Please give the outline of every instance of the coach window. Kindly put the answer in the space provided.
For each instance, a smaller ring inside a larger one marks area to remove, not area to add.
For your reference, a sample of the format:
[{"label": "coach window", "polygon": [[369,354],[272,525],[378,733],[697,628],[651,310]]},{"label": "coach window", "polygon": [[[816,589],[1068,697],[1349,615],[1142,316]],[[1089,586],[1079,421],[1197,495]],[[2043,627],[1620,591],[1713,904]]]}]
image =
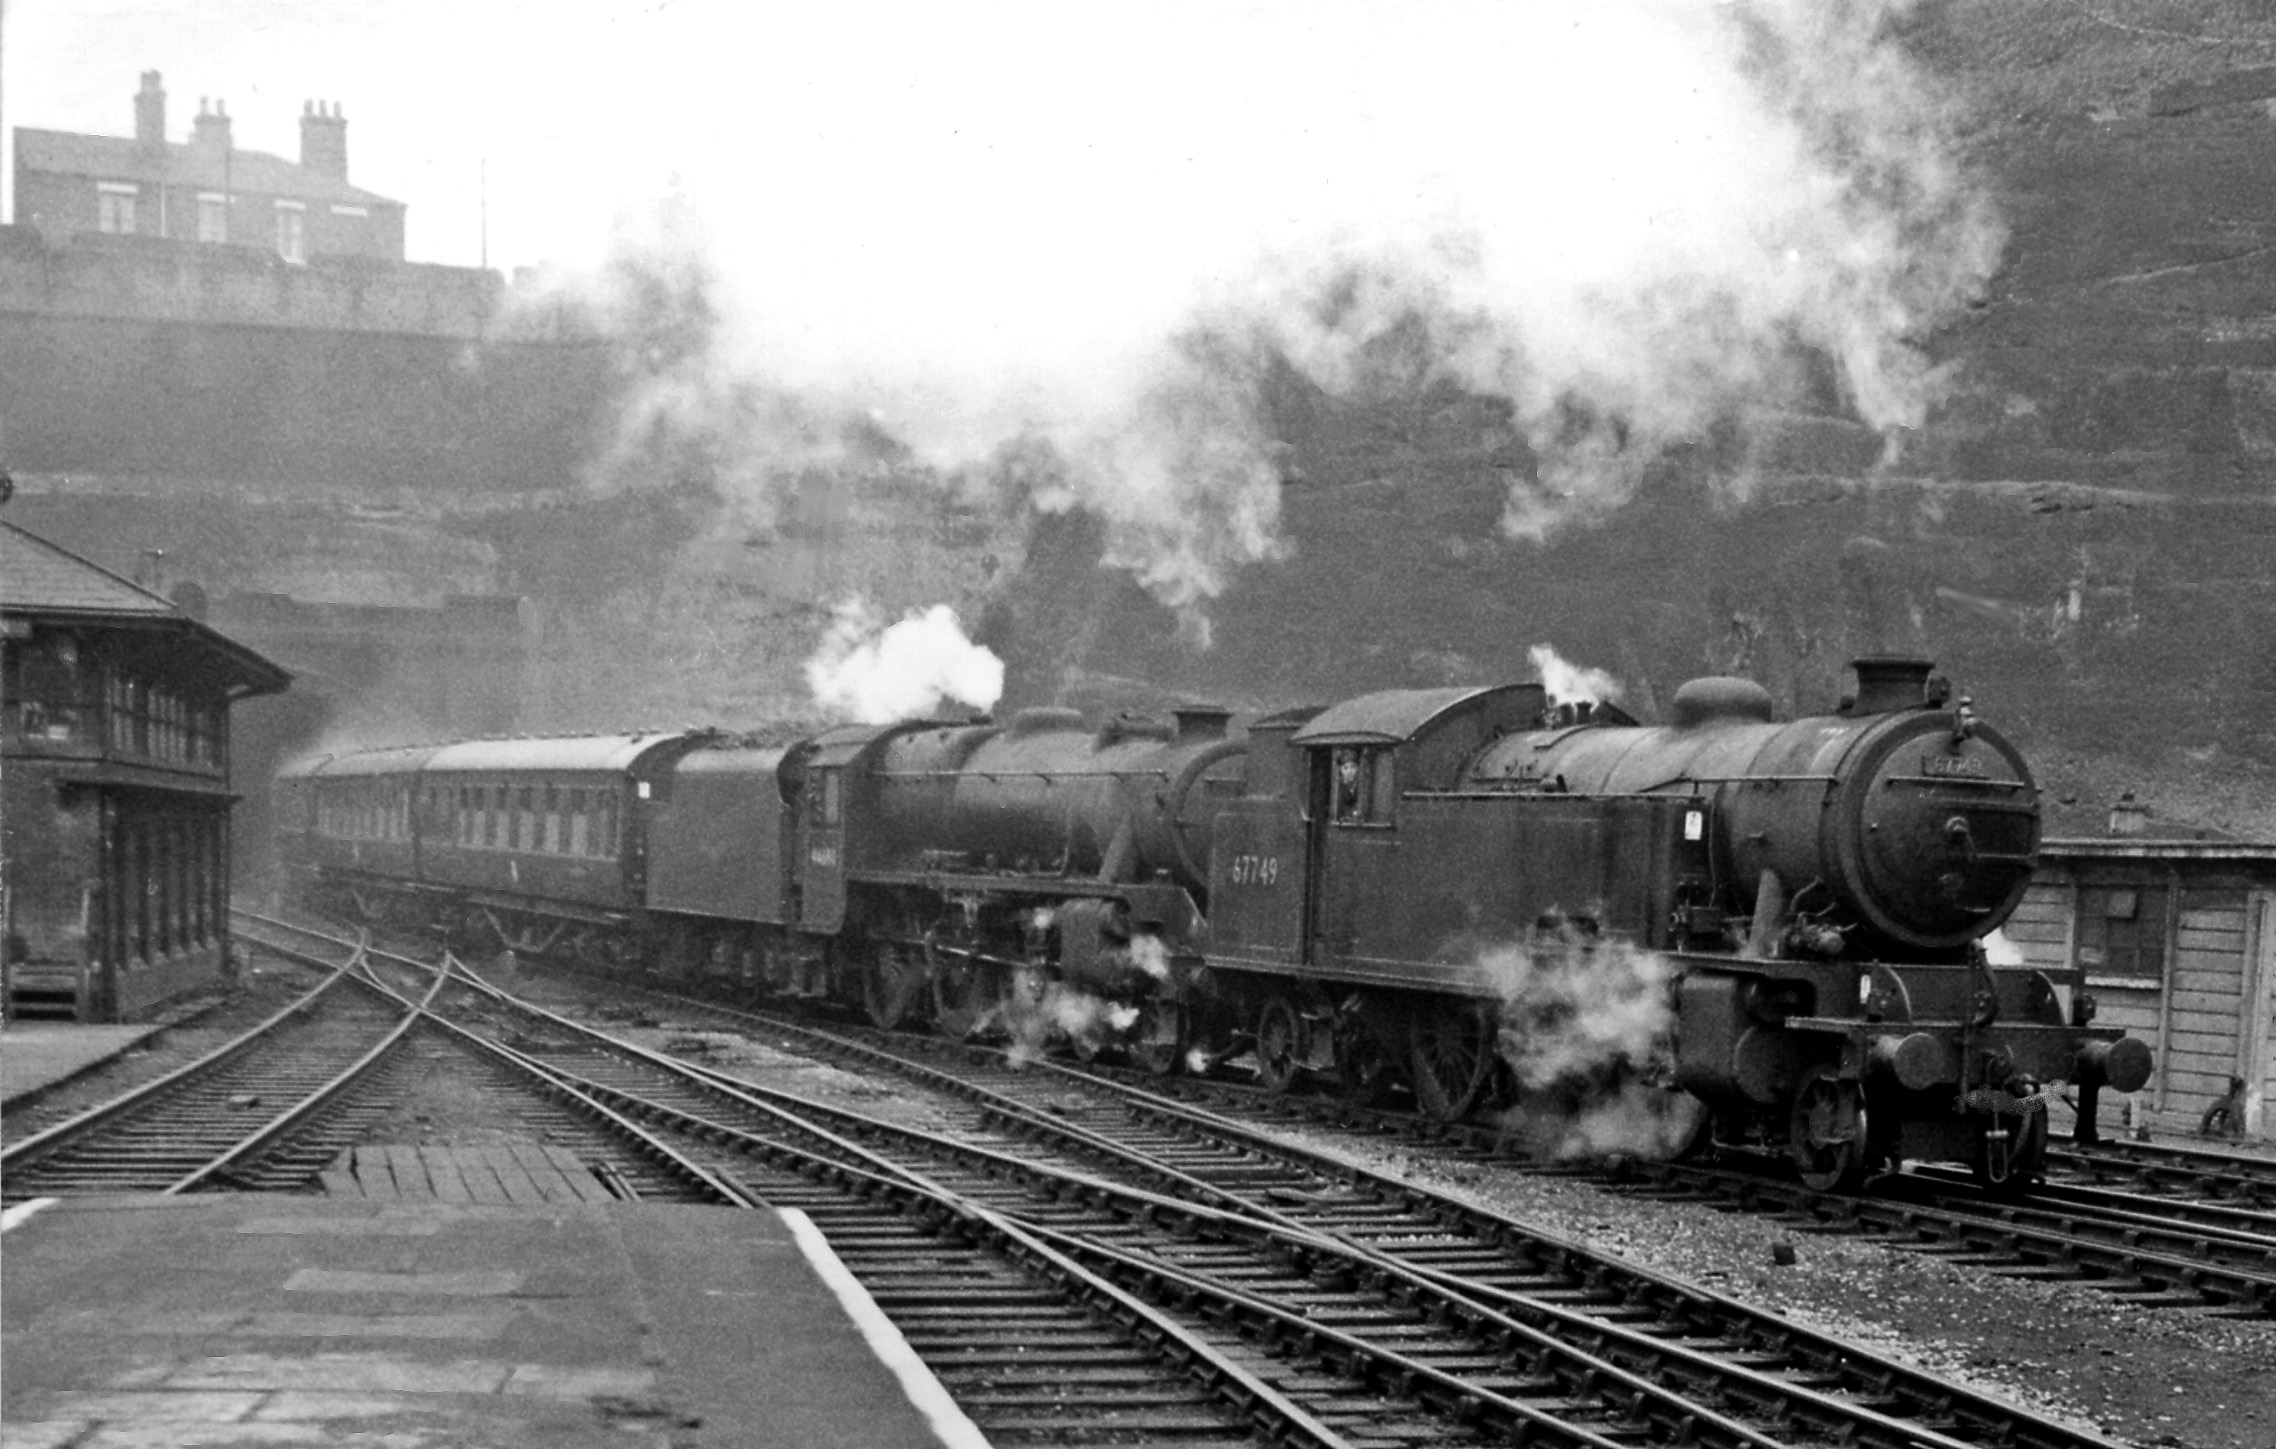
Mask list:
[{"label": "coach window", "polygon": [[596,812],[594,850],[595,855],[604,858],[611,858],[617,855],[617,797],[614,790],[600,792]]},{"label": "coach window", "polygon": [[569,855],[581,857],[587,855],[589,836],[588,791],[581,789],[569,791],[569,829],[566,850]]},{"label": "coach window", "polygon": [[487,844],[495,848],[502,848],[508,844],[508,801],[506,787],[499,785],[484,786],[488,824]]},{"label": "coach window", "polygon": [[538,848],[546,853],[558,853],[561,848],[561,812],[558,786],[548,785],[543,788],[542,840]]},{"label": "coach window", "polygon": [[514,791],[515,813],[513,848],[524,851],[534,849],[537,830],[535,790],[533,786],[521,786]]}]

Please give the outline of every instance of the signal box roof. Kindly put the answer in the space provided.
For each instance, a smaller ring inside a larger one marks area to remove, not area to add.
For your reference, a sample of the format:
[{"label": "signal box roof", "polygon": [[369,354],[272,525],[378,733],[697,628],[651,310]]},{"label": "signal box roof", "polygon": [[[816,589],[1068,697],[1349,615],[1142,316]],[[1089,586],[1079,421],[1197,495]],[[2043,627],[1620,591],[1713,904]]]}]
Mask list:
[{"label": "signal box roof", "polygon": [[233,697],[280,692],[290,685],[292,675],[263,656],[187,614],[172,601],[18,526],[0,521],[0,614],[47,624],[96,628],[124,635],[139,634],[164,648],[167,656],[192,672],[216,674]]}]

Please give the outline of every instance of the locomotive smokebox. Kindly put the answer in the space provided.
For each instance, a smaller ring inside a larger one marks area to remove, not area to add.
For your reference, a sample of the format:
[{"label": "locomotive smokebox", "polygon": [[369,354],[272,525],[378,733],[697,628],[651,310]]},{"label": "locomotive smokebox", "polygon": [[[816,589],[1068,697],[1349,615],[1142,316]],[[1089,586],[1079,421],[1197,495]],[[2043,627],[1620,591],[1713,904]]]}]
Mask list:
[{"label": "locomotive smokebox", "polygon": [[1908,656],[1865,656],[1853,660],[1851,666],[1857,677],[1857,691],[1850,712],[1858,714],[1884,713],[1918,707],[1927,702],[1928,681],[1934,666],[1932,661]]}]

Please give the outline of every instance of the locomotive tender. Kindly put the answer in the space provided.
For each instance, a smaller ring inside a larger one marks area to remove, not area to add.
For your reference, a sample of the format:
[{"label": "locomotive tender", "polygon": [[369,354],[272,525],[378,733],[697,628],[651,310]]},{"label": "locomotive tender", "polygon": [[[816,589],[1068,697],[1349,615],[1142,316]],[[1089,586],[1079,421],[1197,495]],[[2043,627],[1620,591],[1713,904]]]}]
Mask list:
[{"label": "locomotive tender", "polygon": [[[1422,1110],[1452,1120],[1494,1105],[1561,1111],[1638,1098],[1730,1143],[1783,1148],[1813,1186],[1855,1186],[1869,1168],[1907,1158],[1966,1161],[2000,1191],[2026,1186],[2045,1147],[2047,1084],[2076,1084],[2087,1132],[2096,1089],[2138,1090],[2152,1071],[2146,1046],[2092,1023],[2094,1004],[2075,976],[1990,962],[1982,944],[2021,898],[2039,841],[2037,792],[2025,761],[1921,660],[1857,660],[1858,690],[1835,713],[1775,722],[1768,693],[1743,678],[1696,679],[1677,692],[1668,724],[1646,728],[1611,706],[1554,705],[1539,684],[1391,691],[1259,718],[1237,733],[1221,709],[1087,726],[1072,710],[1028,709],[1005,721],[847,726],[772,745],[709,731],[471,743],[314,757],[284,771],[281,851],[300,891],[318,904],[610,970],[708,979],[733,991],[858,1001],[874,1021],[975,1036],[1050,1021],[1079,1053],[1118,1050],[1164,1074],[1246,1058],[1270,1088],[1325,1081],[1355,1093],[1404,1079]],[[1604,1034],[1604,1014],[1646,1031],[1645,1044]]]}]

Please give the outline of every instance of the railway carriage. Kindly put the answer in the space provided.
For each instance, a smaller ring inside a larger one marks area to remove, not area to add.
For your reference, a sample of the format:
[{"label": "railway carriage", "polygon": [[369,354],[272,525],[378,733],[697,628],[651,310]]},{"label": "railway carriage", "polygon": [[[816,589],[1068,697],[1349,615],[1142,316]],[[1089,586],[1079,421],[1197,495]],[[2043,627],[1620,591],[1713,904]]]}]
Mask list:
[{"label": "railway carriage", "polygon": [[490,742],[328,760],[305,767],[310,880],[371,913],[421,918],[473,943],[859,1005],[881,1026],[928,1022],[957,1035],[1043,1028],[1083,1052],[1124,1051],[1161,1073],[1246,1059],[1268,1087],[1405,1088],[1436,1117],[1637,1097],[1703,1132],[1788,1151],[1812,1183],[1851,1186],[1873,1165],[1912,1156],[1966,1160],[2003,1190],[2029,1182],[2044,1144],[2047,1083],[2135,1090],[2151,1071],[2145,1047],[2101,1027],[2076,975],[1993,966],[1981,945],[2022,893],[2039,839],[2036,791],[2022,757],[1919,661],[1859,660],[1857,694],[1834,713],[1778,722],[1760,686],[1730,678],[1687,683],[1667,725],[1644,727],[1612,707],[1556,706],[1538,684],[1390,692],[1269,716],[1235,732],[1221,709],[1090,726],[1066,710],[1026,710],[1009,720],[849,726],[774,745],[707,732]]}]

